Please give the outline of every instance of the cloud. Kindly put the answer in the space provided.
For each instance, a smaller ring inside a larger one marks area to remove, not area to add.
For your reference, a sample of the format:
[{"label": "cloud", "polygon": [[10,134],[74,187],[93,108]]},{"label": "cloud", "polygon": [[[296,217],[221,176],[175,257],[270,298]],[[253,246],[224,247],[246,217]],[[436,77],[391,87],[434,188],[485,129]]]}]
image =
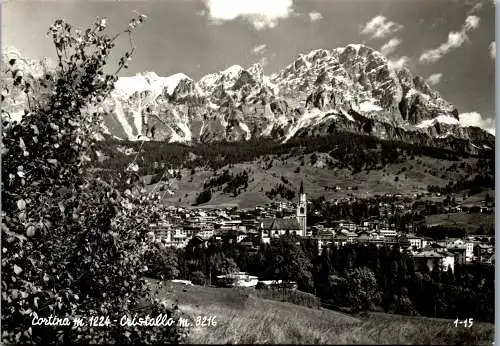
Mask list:
[{"label": "cloud", "polygon": [[495,120],[490,118],[484,119],[479,112],[470,112],[466,113],[459,114],[459,118],[461,126],[474,126],[479,127],[494,135],[495,133]]},{"label": "cloud", "polygon": [[396,70],[400,70],[404,67],[407,66],[410,60],[407,56],[403,56],[394,60],[389,60],[389,64],[392,68]]},{"label": "cloud", "polygon": [[494,40],[489,46],[489,50],[491,58],[494,60],[496,60],[496,44]]},{"label": "cloud", "polygon": [[264,53],[266,49],[266,44],[263,44],[256,46],[251,50],[252,54],[256,55]]},{"label": "cloud", "polygon": [[479,26],[480,20],[480,18],[476,16],[471,15],[466,18],[465,25],[465,30],[468,31],[475,29]]},{"label": "cloud", "polygon": [[480,0],[475,3],[472,4],[474,4],[471,8],[467,13],[469,15],[476,13],[481,10],[484,4],[482,0]]},{"label": "cloud", "polygon": [[361,33],[362,34],[372,35],[372,38],[384,38],[393,34],[402,29],[404,26],[400,24],[387,20],[387,18],[381,15],[373,17],[370,21],[366,23]]},{"label": "cloud", "polygon": [[264,67],[268,65],[268,58],[264,56],[262,56],[259,61],[259,63],[260,63],[262,67]]},{"label": "cloud", "polygon": [[380,48],[380,51],[383,55],[388,56],[394,52],[399,44],[402,42],[400,39],[396,38],[392,38]]},{"label": "cloud", "polygon": [[261,30],[275,27],[280,19],[287,19],[293,12],[293,0],[275,0],[271,1],[263,0],[203,0],[207,10],[207,15],[213,24],[221,24],[225,22],[234,20],[238,18],[243,18],[247,21],[257,30]]},{"label": "cloud", "polygon": [[477,28],[480,22],[480,18],[476,16],[468,16],[459,32],[451,32],[448,34],[448,38],[447,42],[443,43],[437,48],[426,51],[420,56],[419,61],[422,63],[433,63],[437,61],[447,54],[452,50],[461,47],[468,39],[467,32],[471,31]]},{"label": "cloud", "polygon": [[435,73],[437,74],[433,74],[427,78],[425,82],[428,84],[432,85],[436,85],[440,83],[443,76],[441,73]]},{"label": "cloud", "polygon": [[313,11],[314,12],[310,12],[309,15],[310,20],[313,22],[323,19],[323,15],[321,13]]},{"label": "cloud", "polygon": [[[268,63],[269,60],[267,56],[263,55],[266,53],[267,48],[266,44],[260,44],[262,45],[258,45],[252,48],[251,53],[252,54],[258,56],[260,56],[258,63],[260,63],[262,67],[264,67],[269,64]],[[274,53],[272,57],[276,56],[275,55]]]}]

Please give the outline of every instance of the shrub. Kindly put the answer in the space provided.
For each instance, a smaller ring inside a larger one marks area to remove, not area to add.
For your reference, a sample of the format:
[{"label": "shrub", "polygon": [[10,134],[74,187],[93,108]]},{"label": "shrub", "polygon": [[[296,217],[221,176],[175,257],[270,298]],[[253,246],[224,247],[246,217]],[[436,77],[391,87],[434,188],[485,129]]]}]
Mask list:
[{"label": "shrub", "polygon": [[[177,342],[179,334],[173,328],[153,329],[137,327],[123,327],[116,323],[106,327],[92,328],[88,325],[76,328],[32,325],[33,313],[41,317],[53,315],[63,318],[106,316],[113,320],[128,314],[147,298],[154,303],[141,276],[143,270],[142,255],[146,248],[148,220],[155,208],[148,197],[142,195],[131,176],[138,168],[134,160],[125,172],[108,182],[99,179],[87,169],[104,111],[97,106],[112,90],[119,71],[124,68],[135,49],[133,45],[120,60],[118,68],[114,75],[105,75],[102,70],[119,35],[112,37],[105,34],[106,20],[98,18],[92,27],[82,33],[60,18],[51,26],[48,33],[54,42],[59,60],[57,71],[48,71],[40,80],[22,73],[13,59],[2,77],[3,88],[13,96],[18,90],[26,94],[28,106],[20,122],[9,120],[3,121],[2,174],[2,342],[7,343],[124,343]],[[124,32],[132,41],[135,28],[145,20],[143,15],[132,20]],[[172,311],[165,310],[156,304],[153,312],[163,311],[172,316]]]},{"label": "shrub", "polygon": [[198,205],[209,202],[210,201],[212,197],[212,193],[210,189],[208,189],[199,193],[196,198],[195,205]]},{"label": "shrub", "polygon": [[152,277],[163,280],[169,280],[177,278],[179,274],[178,264],[178,260],[177,255],[174,248],[169,248],[162,246],[164,245],[156,244],[154,246],[146,251],[144,255],[144,263],[148,269],[147,274]]},{"label": "shrub", "polygon": [[198,285],[205,285],[205,280],[206,282],[205,275],[200,271],[196,271],[191,274],[191,280],[193,284]]}]

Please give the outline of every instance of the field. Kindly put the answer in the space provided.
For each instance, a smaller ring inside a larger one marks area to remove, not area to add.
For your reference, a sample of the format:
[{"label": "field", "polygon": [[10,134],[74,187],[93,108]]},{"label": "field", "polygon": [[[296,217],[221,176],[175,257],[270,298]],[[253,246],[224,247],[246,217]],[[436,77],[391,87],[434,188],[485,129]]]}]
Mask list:
[{"label": "field", "polygon": [[[356,317],[325,309],[314,309],[282,302],[257,298],[251,289],[216,288],[184,285],[164,282],[157,292],[159,298],[169,304],[176,304],[194,322],[197,316],[216,316],[217,326],[203,327],[193,326],[187,342],[201,344],[251,343],[290,344],[425,344],[444,345],[449,344],[472,345],[490,345],[493,338],[493,325],[486,323],[476,323],[469,329],[462,327],[455,327],[452,320],[399,316],[380,313],[368,313]],[[151,285],[157,287],[158,281],[150,281]]]},{"label": "field", "polygon": [[426,217],[426,224],[430,226],[442,226],[454,228],[463,229],[469,234],[476,234],[482,232],[479,232],[482,226],[483,232],[481,233],[485,234],[490,232],[490,230],[494,230],[494,214],[473,213],[469,214],[465,213],[452,213],[448,214],[441,214],[431,215]]},{"label": "field", "polygon": [[[252,170],[248,189],[236,197],[217,191],[212,194],[212,200],[199,207],[207,206],[250,208],[271,202],[264,194],[279,184],[283,184],[282,177],[289,181],[288,188],[297,192],[302,180],[309,198],[314,198],[324,195],[326,199],[341,198],[352,195],[359,197],[367,197],[377,194],[394,193],[414,194],[427,192],[427,185],[445,186],[449,181],[454,181],[466,175],[464,171],[446,171],[455,162],[426,157],[418,157],[405,163],[389,164],[382,170],[362,171],[353,175],[351,170],[345,169],[311,166],[310,161],[310,155],[305,155],[305,165],[301,167],[299,157],[274,158],[272,167],[268,168],[261,160],[254,162],[235,164],[231,168],[225,167],[217,171],[219,175],[224,169],[229,169],[233,174],[246,170]],[[189,170],[184,169],[180,180],[171,180],[173,195],[166,194],[162,201],[165,205],[189,206],[193,203],[198,193],[203,190],[203,183],[213,176],[213,171],[197,168],[195,174],[191,175]],[[333,191],[334,186],[338,186],[341,190]],[[464,159],[472,164],[474,159]],[[154,185],[149,185],[147,189],[152,189]],[[299,166],[300,172],[295,172]]]}]

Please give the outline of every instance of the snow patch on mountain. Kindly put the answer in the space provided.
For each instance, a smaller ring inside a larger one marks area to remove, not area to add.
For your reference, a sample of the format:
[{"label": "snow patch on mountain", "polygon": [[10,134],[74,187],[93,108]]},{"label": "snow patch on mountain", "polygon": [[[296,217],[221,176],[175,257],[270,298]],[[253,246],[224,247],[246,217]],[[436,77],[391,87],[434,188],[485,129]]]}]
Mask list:
[{"label": "snow patch on mountain", "polygon": [[361,103],[360,102],[358,109],[362,112],[367,112],[380,111],[384,109],[377,105],[372,101],[365,101]]},{"label": "snow patch on mountain", "polygon": [[223,71],[222,72],[223,75],[226,76],[231,79],[237,78],[243,69],[240,65],[233,65],[227,68]]},{"label": "snow patch on mountain", "polygon": [[117,101],[115,103],[115,112],[118,122],[122,127],[124,131],[128,138],[133,138],[133,132],[132,128],[128,122],[123,110],[121,102]]},{"label": "snow patch on mountain", "polygon": [[188,76],[183,73],[178,73],[167,77],[164,81],[164,88],[166,88],[166,92],[170,95],[172,95],[177,87],[181,81],[186,79],[191,80]]},{"label": "snow patch on mountain", "polygon": [[353,122],[355,122],[355,120],[349,113],[348,115],[348,111],[347,113],[344,108],[341,108],[341,114],[343,115],[349,120]]},{"label": "snow patch on mountain", "polygon": [[166,77],[159,77],[155,72],[147,72],[145,73],[140,73],[132,77],[120,77],[115,84],[114,94],[123,97],[130,96],[136,92],[151,91],[153,100],[157,97],[165,90],[171,96],[181,81],[186,79],[190,80],[192,79],[183,73],[179,73]]},{"label": "snow patch on mountain", "polygon": [[291,139],[299,130],[303,128],[307,128],[315,125],[322,121],[324,116],[325,116],[326,112],[322,111],[317,108],[313,108],[312,110],[303,114],[299,119],[295,125],[290,130],[286,136],[283,142],[284,143]]},{"label": "snow patch on mountain", "polygon": [[241,122],[239,122],[239,127],[246,133],[245,138],[245,140],[249,141],[251,137],[251,133],[248,127],[245,123]]},{"label": "snow patch on mountain", "polygon": [[434,119],[430,119],[424,120],[417,125],[415,125],[419,128],[424,128],[428,127],[433,126],[437,123],[440,123],[450,125],[459,125],[459,120],[451,116],[445,115],[440,115]]}]

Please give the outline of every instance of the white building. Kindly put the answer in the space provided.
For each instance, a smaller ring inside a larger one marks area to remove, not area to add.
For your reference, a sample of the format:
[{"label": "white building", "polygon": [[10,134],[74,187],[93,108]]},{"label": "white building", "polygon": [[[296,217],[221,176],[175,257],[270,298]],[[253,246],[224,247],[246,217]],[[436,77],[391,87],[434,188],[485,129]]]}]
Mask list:
[{"label": "white building", "polygon": [[203,239],[206,240],[210,238],[214,235],[214,230],[212,229],[206,229],[197,233],[196,236],[198,236]]},{"label": "white building", "polygon": [[465,245],[466,249],[466,260],[467,262],[471,262],[473,258],[474,254],[474,243],[470,241],[467,241]]},{"label": "white building", "polygon": [[238,273],[234,273],[225,275],[220,275],[216,277],[219,280],[228,280],[230,281],[232,286],[235,287],[252,287],[256,286],[259,281],[257,276],[252,276],[245,272],[236,272]]},{"label": "white building", "polygon": [[167,233],[167,235],[163,242],[167,247],[173,247],[182,248],[187,246],[188,240],[188,236],[186,231],[182,229],[176,229],[172,232],[170,229]]},{"label": "white building", "polygon": [[415,247],[415,248],[419,249],[423,247],[422,244],[423,239],[420,237],[413,235],[408,235],[407,237],[411,247]]},{"label": "white building", "polygon": [[397,231],[396,230],[388,229],[382,229],[378,232],[385,237],[395,237],[397,235]]},{"label": "white building", "polygon": [[301,228],[301,236],[305,236],[307,231],[306,232],[307,224],[307,197],[304,191],[303,183],[301,182],[299,193],[299,202],[297,208],[297,220]]},{"label": "white building", "polygon": [[449,253],[443,253],[442,256],[443,256],[441,264],[442,264],[443,270],[448,270],[448,268],[451,268],[452,272],[454,272],[455,256],[453,254]]}]

